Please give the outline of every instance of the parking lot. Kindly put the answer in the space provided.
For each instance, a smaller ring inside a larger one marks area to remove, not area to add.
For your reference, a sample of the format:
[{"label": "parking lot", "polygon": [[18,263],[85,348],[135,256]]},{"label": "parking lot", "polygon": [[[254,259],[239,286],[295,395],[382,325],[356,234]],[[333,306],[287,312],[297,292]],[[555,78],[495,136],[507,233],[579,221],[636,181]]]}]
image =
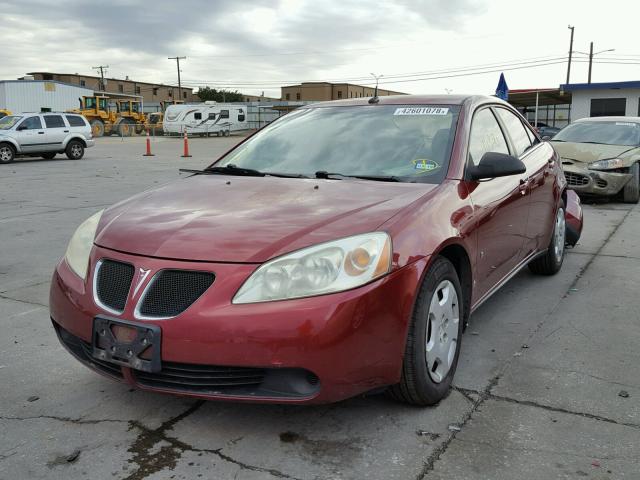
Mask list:
[{"label": "parking lot", "polygon": [[52,478],[179,479],[483,479],[640,479],[640,240],[640,207],[615,203],[585,204],[585,230],[578,246],[568,252],[562,271],[554,277],[538,277],[524,270],[474,313],[463,340],[459,367],[449,396],[434,408],[417,408],[396,403],[379,394],[325,406],[284,406],[207,402],[143,392],[103,378],[79,364],[60,346],[48,317],[49,278],[75,227],[93,213],[131,195],[180,177],[179,168],[203,168],[242,137],[190,139],[191,158],[182,158],[181,138],[153,138],[153,157],[144,157],[144,138],[103,138],[78,162],[60,155],[53,160],[23,159],[0,167],[0,322],[0,480]]}]

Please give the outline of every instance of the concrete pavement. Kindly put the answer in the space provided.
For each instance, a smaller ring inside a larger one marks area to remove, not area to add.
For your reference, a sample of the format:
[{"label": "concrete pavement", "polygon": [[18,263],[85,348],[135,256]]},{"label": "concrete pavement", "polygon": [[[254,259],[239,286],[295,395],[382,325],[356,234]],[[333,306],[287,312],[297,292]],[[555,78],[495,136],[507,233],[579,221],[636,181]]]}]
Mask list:
[{"label": "concrete pavement", "polygon": [[181,139],[158,139],[153,143],[155,157],[144,157],[144,139],[101,139],[81,162],[26,160],[0,167],[0,323],[0,480],[28,478],[207,479],[514,479],[640,479],[640,296],[640,207],[617,204],[585,206],[586,226],[581,243],[567,255],[562,271],[554,277],[537,277],[524,270],[476,312],[464,337],[455,386],[446,400],[432,408],[407,407],[377,395],[319,407],[249,405],[198,401],[138,391],[102,378],[76,362],[58,343],[48,318],[47,301],[50,276],[75,227],[92,213],[120,199],[178,177],[177,168],[202,168],[239,139],[234,137],[191,140],[191,159],[181,159]]}]

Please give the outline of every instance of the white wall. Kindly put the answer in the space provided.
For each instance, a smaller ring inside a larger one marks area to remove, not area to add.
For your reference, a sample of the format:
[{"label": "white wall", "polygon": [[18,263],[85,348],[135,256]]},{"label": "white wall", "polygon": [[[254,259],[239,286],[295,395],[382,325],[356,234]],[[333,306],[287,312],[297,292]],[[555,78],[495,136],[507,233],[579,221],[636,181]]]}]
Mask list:
[{"label": "white wall", "polygon": [[608,98],[626,98],[626,116],[638,116],[638,110],[640,95],[640,89],[610,89],[606,90],[582,90],[572,91],[572,97],[571,120],[573,121],[582,118],[590,117],[591,99]]},{"label": "white wall", "polygon": [[64,111],[80,107],[78,98],[93,95],[93,90],[55,82],[41,81],[1,81],[0,86],[0,108],[8,109],[14,113],[27,112],[40,112],[44,107],[54,111]]}]

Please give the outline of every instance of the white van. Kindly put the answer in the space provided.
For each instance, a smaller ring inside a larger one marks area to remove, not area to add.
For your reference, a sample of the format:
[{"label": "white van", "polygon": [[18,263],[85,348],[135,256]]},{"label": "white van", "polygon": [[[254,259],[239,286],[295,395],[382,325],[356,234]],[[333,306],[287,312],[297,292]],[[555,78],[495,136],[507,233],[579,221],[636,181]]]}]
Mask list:
[{"label": "white van", "polygon": [[247,106],[242,104],[226,104],[208,101],[201,104],[180,104],[168,106],[164,114],[163,129],[166,134],[183,134],[185,130],[190,134],[212,135],[211,134],[228,136],[233,131],[245,130],[249,128],[247,117]]}]

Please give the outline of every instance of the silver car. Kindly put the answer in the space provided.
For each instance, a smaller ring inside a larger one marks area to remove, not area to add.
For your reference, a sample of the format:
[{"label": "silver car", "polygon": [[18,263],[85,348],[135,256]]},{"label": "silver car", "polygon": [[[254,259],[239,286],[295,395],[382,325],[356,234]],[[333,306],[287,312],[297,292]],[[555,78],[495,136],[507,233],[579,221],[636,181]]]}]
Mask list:
[{"label": "silver car", "polygon": [[11,115],[0,118],[0,163],[10,163],[18,156],[42,157],[50,160],[60,153],[64,153],[69,159],[78,160],[83,157],[85,148],[94,146],[91,128],[86,119],[82,115],[61,113],[44,113],[40,114],[23,114]]}]

